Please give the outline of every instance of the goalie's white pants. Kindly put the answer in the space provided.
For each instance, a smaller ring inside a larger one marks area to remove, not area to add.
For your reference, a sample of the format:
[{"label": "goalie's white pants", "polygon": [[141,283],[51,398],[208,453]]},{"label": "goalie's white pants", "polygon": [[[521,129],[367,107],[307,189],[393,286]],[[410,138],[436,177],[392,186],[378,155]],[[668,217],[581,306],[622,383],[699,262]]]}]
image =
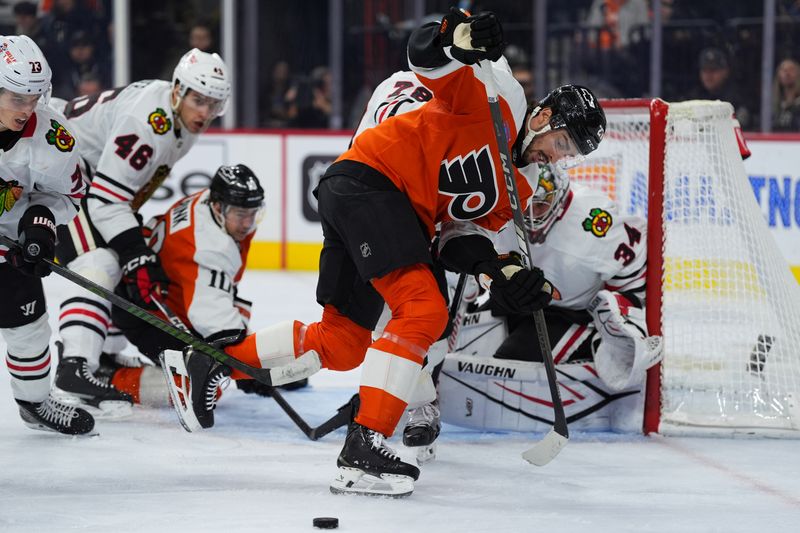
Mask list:
[{"label": "goalie's white pants", "polygon": [[[96,371],[111,322],[111,303],[74,283],[69,283],[65,298],[61,305],[59,320],[59,333],[64,345],[63,357],[81,357],[87,359],[89,368],[92,372]],[[77,257],[67,265],[69,269],[87,278],[108,290],[113,291],[121,279],[121,271],[116,253],[106,248],[96,248]]]},{"label": "goalie's white pants", "polygon": [[50,389],[50,376],[51,360],[49,346],[51,331],[48,322],[48,313],[44,314],[32,323],[17,327],[0,329],[3,338],[7,344],[6,363],[11,379],[12,392],[15,399],[37,403],[44,401],[47,397]]}]

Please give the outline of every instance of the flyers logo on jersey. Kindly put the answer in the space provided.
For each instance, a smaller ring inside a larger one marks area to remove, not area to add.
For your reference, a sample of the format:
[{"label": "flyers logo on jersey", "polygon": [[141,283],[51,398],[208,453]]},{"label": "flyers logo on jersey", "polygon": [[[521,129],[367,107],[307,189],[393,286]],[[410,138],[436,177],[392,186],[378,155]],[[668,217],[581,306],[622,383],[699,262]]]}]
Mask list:
[{"label": "flyers logo on jersey", "polygon": [[51,119],[50,124],[52,129],[48,130],[45,135],[48,144],[53,145],[61,152],[71,152],[75,143],[75,139],[60,123],[55,120]]},{"label": "flyers logo on jersey", "polygon": [[22,194],[22,188],[15,179],[7,182],[0,177],[0,217],[6,212],[11,210]]},{"label": "flyers logo on jersey", "polygon": [[148,124],[152,127],[154,132],[159,135],[164,135],[171,129],[172,123],[163,108],[158,108],[148,116]]},{"label": "flyers logo on jersey", "polygon": [[477,151],[473,151],[465,156],[458,156],[452,160],[445,160],[441,162],[439,177],[439,193],[445,195],[453,197],[448,206],[448,214],[454,220],[470,220],[482,217],[490,213],[497,203],[498,193],[495,172],[495,167],[489,147],[485,145]]},{"label": "flyers logo on jersey", "polygon": [[584,219],[582,225],[584,230],[590,232],[597,237],[604,237],[608,232],[612,225],[612,216],[605,210],[598,208],[592,208],[589,213],[589,218]]}]

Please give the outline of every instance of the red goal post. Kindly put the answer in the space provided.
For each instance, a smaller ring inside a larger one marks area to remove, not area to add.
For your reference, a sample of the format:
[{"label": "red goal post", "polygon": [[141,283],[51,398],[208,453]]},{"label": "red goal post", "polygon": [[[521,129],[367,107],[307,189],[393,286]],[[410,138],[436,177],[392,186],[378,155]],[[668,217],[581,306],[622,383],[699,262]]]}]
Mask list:
[{"label": "red goal post", "polygon": [[602,190],[618,202],[621,212],[643,216],[648,220],[647,320],[650,333],[664,336],[665,355],[662,363],[648,372],[643,428],[646,433],[720,435],[745,434],[768,434],[774,436],[800,436],[800,289],[771,235],[751,188],[740,156],[730,103],[703,101],[669,103],[659,99],[603,100],[609,126],[599,149],[571,172],[572,180]]}]

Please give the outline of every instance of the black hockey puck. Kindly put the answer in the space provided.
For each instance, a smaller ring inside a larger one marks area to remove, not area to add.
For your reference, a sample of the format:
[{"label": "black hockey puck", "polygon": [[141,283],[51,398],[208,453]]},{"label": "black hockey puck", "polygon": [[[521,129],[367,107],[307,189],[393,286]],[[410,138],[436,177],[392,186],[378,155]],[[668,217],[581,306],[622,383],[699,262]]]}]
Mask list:
[{"label": "black hockey puck", "polygon": [[334,529],[338,528],[339,522],[338,518],[332,517],[318,517],[313,519],[313,526],[320,529]]}]

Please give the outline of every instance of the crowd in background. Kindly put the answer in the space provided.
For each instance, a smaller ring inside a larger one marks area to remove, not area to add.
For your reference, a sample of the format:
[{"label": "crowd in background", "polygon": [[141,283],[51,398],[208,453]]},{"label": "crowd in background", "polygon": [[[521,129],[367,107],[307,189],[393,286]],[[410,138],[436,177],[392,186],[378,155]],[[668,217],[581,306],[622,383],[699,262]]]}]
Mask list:
[{"label": "crowd in background", "polygon": [[[763,1],[662,0],[663,48],[661,97],[672,102],[691,98],[730,100],[744,129],[759,131]],[[567,82],[590,85],[602,98],[650,96],[650,47],[653,14],[651,0],[563,0],[547,2],[547,87]],[[328,62],[328,2],[315,3],[315,17],[307,17],[302,3],[288,4],[280,0],[258,1],[259,29],[258,57],[261,67],[258,73],[237,72],[238,81],[245,75],[258,81],[258,126],[270,128],[327,128],[332,112],[332,80]],[[0,24],[6,34],[27,34],[41,46],[53,69],[53,95],[66,99],[109,88],[112,84],[112,0],[9,0],[0,7]],[[410,17],[411,0],[344,0],[345,60],[342,83],[344,128],[354,128],[373,88],[392,72],[406,68],[405,43],[417,21]],[[220,1],[216,0],[136,0],[131,3],[131,79],[169,78],[178,58],[191,47],[219,52]],[[800,0],[777,0],[776,51],[771,114],[773,131],[800,132]],[[477,11],[492,9],[504,22],[508,45],[506,56],[531,101],[534,97],[531,0],[462,1],[426,0],[425,9],[432,19],[454,4]]]}]

